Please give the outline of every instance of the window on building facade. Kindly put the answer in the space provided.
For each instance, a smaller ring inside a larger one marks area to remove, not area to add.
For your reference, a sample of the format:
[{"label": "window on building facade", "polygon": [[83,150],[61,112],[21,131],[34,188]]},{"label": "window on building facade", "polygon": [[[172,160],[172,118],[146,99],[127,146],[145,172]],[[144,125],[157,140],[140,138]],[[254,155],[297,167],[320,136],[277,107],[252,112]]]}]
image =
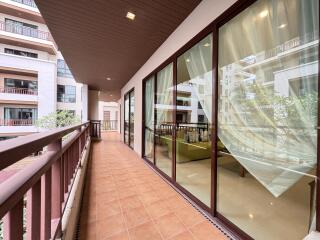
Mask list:
[{"label": "window on building facade", "polygon": [[6,18],[5,21],[5,30],[9,32],[18,34],[26,36],[38,38],[39,36],[38,26],[35,25],[22,22]]},{"label": "window on building facade", "polygon": [[4,110],[4,119],[7,120],[29,120],[31,125],[33,123],[37,118],[37,109],[35,108],[19,108],[9,107],[5,107]]},{"label": "window on building facade", "polygon": [[57,88],[57,100],[58,102],[71,103],[75,103],[76,101],[76,88],[75,86],[67,85],[58,85]]},{"label": "window on building facade", "polygon": [[73,78],[73,76],[69,68],[64,60],[60,59],[58,59],[57,66],[57,72],[58,76],[62,77]]},{"label": "window on building facade", "polygon": [[36,93],[38,88],[38,82],[36,81],[25,80],[17,79],[5,78],[4,81],[4,86],[5,88],[21,90],[27,90],[31,93]]},{"label": "window on building facade", "polygon": [[38,54],[30,52],[18,50],[6,48],[4,50],[5,53],[15,55],[28,57],[33,58],[38,58]]}]

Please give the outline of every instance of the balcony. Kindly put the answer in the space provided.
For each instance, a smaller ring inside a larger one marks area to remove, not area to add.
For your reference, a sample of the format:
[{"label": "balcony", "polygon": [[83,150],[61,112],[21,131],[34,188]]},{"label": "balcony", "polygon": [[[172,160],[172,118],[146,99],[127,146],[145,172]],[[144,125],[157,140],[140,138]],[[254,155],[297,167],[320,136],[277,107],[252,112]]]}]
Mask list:
[{"label": "balcony", "polygon": [[35,90],[26,88],[16,88],[10,87],[6,87],[4,88],[0,88],[0,93],[14,94],[31,95],[36,95],[39,93]]},{"label": "balcony", "polygon": [[0,126],[30,126],[34,125],[35,121],[34,119],[0,119]]},{"label": "balcony", "polygon": [[35,8],[37,8],[37,7],[34,1],[32,0],[10,0],[12,1],[23,4],[24,5]]},{"label": "balcony", "polygon": [[0,30],[25,36],[29,37],[36,38],[48,41],[52,41],[52,38],[49,32],[40,31],[40,30],[29,27],[19,25],[10,23],[0,22]]},{"label": "balcony", "polygon": [[13,45],[18,45],[26,48],[30,48],[42,51],[45,51],[51,54],[56,54],[57,48],[50,33],[36,29],[31,27],[23,26],[17,24],[13,24],[8,22],[0,22],[0,42]]},{"label": "balcony", "polygon": [[104,120],[101,122],[101,126],[102,130],[107,131],[114,131],[118,129],[118,121],[116,120]]},{"label": "balcony", "polygon": [[4,103],[4,104],[8,103],[25,104],[29,104],[36,105],[38,102],[38,92],[39,91],[25,88],[19,88],[3,87],[5,88],[0,88],[0,103]]},{"label": "balcony", "polygon": [[[65,239],[70,239],[73,235],[70,231],[72,225],[77,225],[75,212],[81,208],[79,239],[112,239],[116,238],[127,239],[193,239],[197,240],[216,239],[228,239],[225,235],[197,210],[166,181],[152,170],[136,154],[120,141],[120,135],[114,132],[102,133],[102,139],[96,143],[91,141],[100,136],[100,121],[83,124],[19,138],[0,143],[0,171],[42,148],[43,154],[0,184],[0,219],[3,217],[4,239],[11,239],[20,240],[24,234],[29,239],[56,239],[63,235]],[[81,204],[81,188],[85,180],[84,196]],[[22,228],[26,221],[26,233]],[[90,148],[92,158],[88,160]],[[23,218],[24,208],[27,214]],[[88,174],[84,177],[86,170]]]}]

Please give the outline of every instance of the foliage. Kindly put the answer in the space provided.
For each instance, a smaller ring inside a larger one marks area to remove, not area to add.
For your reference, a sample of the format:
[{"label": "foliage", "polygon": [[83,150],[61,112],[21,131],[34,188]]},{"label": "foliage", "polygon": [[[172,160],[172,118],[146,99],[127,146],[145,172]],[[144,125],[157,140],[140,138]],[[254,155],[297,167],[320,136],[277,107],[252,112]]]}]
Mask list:
[{"label": "foliage", "polygon": [[63,110],[61,111],[53,112],[41,118],[36,121],[36,126],[40,128],[48,129],[52,129],[69,126],[80,123],[80,118],[77,116],[76,116],[71,112],[67,110]]}]

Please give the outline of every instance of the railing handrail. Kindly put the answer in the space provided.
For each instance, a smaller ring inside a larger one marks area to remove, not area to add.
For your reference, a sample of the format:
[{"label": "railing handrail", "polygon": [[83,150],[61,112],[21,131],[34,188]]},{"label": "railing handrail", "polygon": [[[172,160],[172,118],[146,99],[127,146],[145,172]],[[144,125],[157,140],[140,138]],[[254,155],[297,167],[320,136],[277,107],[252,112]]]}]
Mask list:
[{"label": "railing handrail", "polygon": [[[35,161],[18,172],[12,177],[6,180],[0,184],[0,219],[3,218],[5,239],[22,239],[23,231],[23,205],[25,193],[27,196],[27,239],[40,239],[55,239],[61,237],[62,231],[62,221],[73,184],[83,161],[87,155],[88,147],[90,143],[89,127],[91,123],[87,122],[69,127],[62,128],[5,141],[0,142],[0,170],[15,163],[21,159],[28,156],[32,153],[39,151],[42,148],[47,147],[46,151]],[[71,133],[65,141],[61,139],[69,133]]]},{"label": "railing handrail", "polygon": [[[21,35],[35,38],[44,40],[51,41],[53,40],[51,35],[50,32],[48,32],[33,28],[26,26],[15,25],[14,23],[10,23],[2,21],[0,21],[0,30],[17,34]],[[22,34],[21,34],[16,31],[10,31],[7,26],[11,27],[12,28],[17,28],[25,30],[29,30],[35,33],[37,33],[33,35],[31,33],[30,35]],[[31,34],[33,36],[30,36]]]},{"label": "railing handrail", "polygon": [[50,130],[45,132],[37,133],[25,136],[22,136],[18,138],[10,139],[0,142],[0,171],[5,168],[13,164],[35,152],[51,143],[56,141],[62,138],[62,137],[83,126],[87,126],[88,122],[76,125],[69,127],[65,127],[58,129]]},{"label": "railing handrail", "polygon": [[18,94],[33,95],[37,95],[38,93],[38,91],[36,90],[34,90],[26,88],[22,88],[8,87],[0,87],[0,93],[7,93]]}]

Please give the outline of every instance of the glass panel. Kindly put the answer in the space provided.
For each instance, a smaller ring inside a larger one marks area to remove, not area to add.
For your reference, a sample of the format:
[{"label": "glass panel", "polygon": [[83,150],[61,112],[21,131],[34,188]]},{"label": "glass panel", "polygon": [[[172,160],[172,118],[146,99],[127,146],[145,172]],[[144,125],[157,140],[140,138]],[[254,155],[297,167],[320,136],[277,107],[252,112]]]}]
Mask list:
[{"label": "glass panel", "polygon": [[76,88],[75,86],[65,85],[58,85],[57,88],[57,101],[60,102],[71,103],[75,103],[76,101]]},{"label": "glass panel", "polygon": [[304,238],[310,230],[315,229],[315,204],[317,145],[318,64],[319,8],[319,0],[302,1],[298,0],[261,0],[252,5],[219,29],[219,85],[218,108],[218,183],[217,210],[228,219],[255,239],[291,240]]},{"label": "glass panel", "polygon": [[155,108],[156,114],[156,123],[155,156],[156,164],[158,168],[171,177],[172,173],[172,156],[173,152],[172,143],[173,112],[174,107],[173,102],[173,64],[171,63],[157,74],[156,95],[156,104]]},{"label": "glass panel", "polygon": [[145,84],[144,109],[145,120],[144,139],[144,156],[153,163],[154,153],[154,145],[153,147],[154,141],[154,77],[152,77],[146,81]]},{"label": "glass panel", "polygon": [[134,112],[135,100],[134,95],[134,91],[133,89],[130,93],[130,119],[129,117],[130,121],[130,145],[133,149],[134,147]]},{"label": "glass panel", "polygon": [[125,143],[129,144],[129,94],[126,94],[125,97],[124,115],[124,139]]},{"label": "glass panel", "polygon": [[177,94],[176,101],[177,105],[176,118],[177,123],[176,144],[176,178],[177,182],[208,206],[210,206],[211,182],[211,142],[210,138],[212,113],[212,36],[209,35],[177,59]]}]

